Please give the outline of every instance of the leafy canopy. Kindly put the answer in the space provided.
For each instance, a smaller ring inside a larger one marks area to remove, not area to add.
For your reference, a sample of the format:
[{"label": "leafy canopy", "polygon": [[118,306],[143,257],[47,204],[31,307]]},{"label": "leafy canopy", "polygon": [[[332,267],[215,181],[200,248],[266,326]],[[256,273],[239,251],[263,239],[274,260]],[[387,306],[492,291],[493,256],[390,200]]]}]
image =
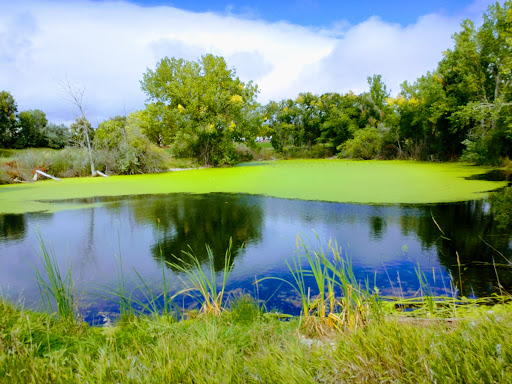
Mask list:
[{"label": "leafy canopy", "polygon": [[233,142],[248,140],[248,142],[253,142],[257,132],[256,106],[257,86],[250,82],[245,84],[237,77],[234,69],[229,69],[223,58],[208,54],[201,57],[197,62],[165,57],[159,62],[154,70],[149,69],[143,76],[141,83],[142,90],[147,94],[149,103],[146,110],[144,133],[159,144],[169,144],[175,148],[175,153],[195,156],[207,165],[228,164],[236,161]]}]

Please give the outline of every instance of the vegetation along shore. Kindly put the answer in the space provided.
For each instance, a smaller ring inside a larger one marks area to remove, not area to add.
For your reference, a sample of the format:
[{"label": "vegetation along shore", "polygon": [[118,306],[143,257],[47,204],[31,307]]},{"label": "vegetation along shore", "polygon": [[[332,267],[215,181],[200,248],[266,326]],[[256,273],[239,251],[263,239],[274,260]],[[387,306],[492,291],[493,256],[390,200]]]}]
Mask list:
[{"label": "vegetation along shore", "polygon": [[[259,104],[257,83],[241,80],[223,57],[207,53],[196,60],[165,56],[141,75],[140,86],[147,98],[144,108],[94,124],[88,120],[85,88],[67,81],[61,85],[78,117],[70,125],[51,123],[41,109],[18,111],[17,102],[8,90],[0,91],[0,230],[0,267],[13,275],[37,281],[32,285],[15,284],[14,290],[0,282],[0,383],[512,383],[512,311],[511,280],[512,186],[512,0],[491,4],[480,22],[464,21],[436,68],[412,82],[404,82],[393,96],[380,74],[367,75],[368,91],[316,94],[305,91],[292,98]],[[84,321],[81,297],[90,298],[94,280],[96,298],[110,309],[108,313],[89,305],[104,322]],[[331,233],[350,237],[344,241],[362,241],[375,255],[352,254],[341,247]],[[298,234],[286,238],[300,220],[302,226],[318,225],[323,231],[311,243]],[[37,286],[35,305],[24,305],[23,287]],[[289,295],[287,303],[295,312],[270,305],[273,295]],[[257,270],[265,275],[251,276],[250,291],[235,286]],[[50,237],[62,249],[69,236],[68,255],[55,252]],[[256,257],[245,257],[244,244],[262,252]],[[468,238],[457,239],[458,228],[468,229]],[[394,256],[384,257],[381,247],[389,247]],[[33,268],[29,277],[21,265],[22,261]],[[389,280],[386,292],[376,281]],[[442,212],[461,212],[456,219]],[[471,248],[485,251],[476,257]],[[295,211],[283,214],[278,207]]]}]

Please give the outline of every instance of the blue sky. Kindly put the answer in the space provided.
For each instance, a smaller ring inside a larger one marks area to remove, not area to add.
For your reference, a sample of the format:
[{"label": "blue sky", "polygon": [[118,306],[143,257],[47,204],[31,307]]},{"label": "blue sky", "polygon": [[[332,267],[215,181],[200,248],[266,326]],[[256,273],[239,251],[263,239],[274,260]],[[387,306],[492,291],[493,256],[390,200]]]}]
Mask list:
[{"label": "blue sky", "polygon": [[66,79],[86,89],[84,96],[89,119],[95,126],[105,119],[144,108],[145,96],[140,89],[140,81],[144,72],[166,56],[195,60],[207,53],[223,56],[243,81],[254,81],[259,87],[259,101],[263,103],[284,98],[295,98],[299,92],[363,92],[367,90],[367,76],[381,74],[392,94],[397,94],[403,81],[413,81],[428,71],[434,70],[444,51],[452,46],[451,36],[458,31],[463,19],[470,18],[478,23],[491,0],[411,1],[321,1],[307,0],[285,1],[175,1],[35,0],[0,0],[3,11],[0,15],[0,89],[12,92],[20,110],[43,109],[50,121],[70,123],[77,113],[68,101],[61,85]]},{"label": "blue sky", "polygon": [[431,0],[425,1],[411,0],[389,1],[370,0],[350,1],[345,0],[331,1],[300,0],[286,1],[257,0],[249,1],[221,1],[152,0],[148,1],[130,1],[133,3],[148,7],[161,5],[172,6],[182,9],[195,12],[205,12],[230,13],[241,17],[252,18],[258,18],[272,22],[284,20],[294,24],[319,27],[332,25],[341,21],[346,21],[352,24],[358,23],[365,20],[371,16],[377,15],[386,21],[405,25],[415,22],[420,16],[431,13],[439,13],[447,15],[457,15],[474,2],[466,0]]}]

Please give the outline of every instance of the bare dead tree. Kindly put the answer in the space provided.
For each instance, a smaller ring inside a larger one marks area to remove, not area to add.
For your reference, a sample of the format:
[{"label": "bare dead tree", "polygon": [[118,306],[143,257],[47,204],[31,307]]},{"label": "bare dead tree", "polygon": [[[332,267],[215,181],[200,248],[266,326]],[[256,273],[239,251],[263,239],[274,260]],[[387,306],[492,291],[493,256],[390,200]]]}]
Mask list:
[{"label": "bare dead tree", "polygon": [[93,158],[88,129],[86,122],[88,121],[85,115],[85,109],[83,100],[85,92],[85,87],[83,84],[82,86],[72,83],[66,76],[66,80],[60,83],[61,87],[68,97],[65,98],[75,106],[79,113],[79,119],[77,119],[77,122],[86,142],[90,162],[91,172],[92,176],[96,176],[96,172]]}]

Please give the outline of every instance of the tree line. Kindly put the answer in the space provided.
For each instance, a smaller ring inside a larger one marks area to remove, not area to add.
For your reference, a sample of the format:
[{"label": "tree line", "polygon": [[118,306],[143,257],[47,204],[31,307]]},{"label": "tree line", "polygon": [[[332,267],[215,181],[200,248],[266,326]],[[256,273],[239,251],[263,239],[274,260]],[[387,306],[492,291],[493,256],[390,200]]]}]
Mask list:
[{"label": "tree line", "polygon": [[223,58],[208,54],[195,61],[166,57],[142,76],[141,87],[148,97],[145,108],[125,116],[106,120],[94,131],[83,115],[70,130],[47,122],[44,113],[38,110],[17,112],[14,100],[8,92],[0,92],[0,146],[15,148],[43,146],[58,148],[72,143],[80,144],[84,137],[90,138],[96,148],[115,148],[122,152],[127,166],[140,160],[137,148],[150,148],[149,144],[170,147],[175,156],[194,157],[206,165],[233,164],[240,160],[237,142],[254,149],[256,136],[270,137],[274,151],[284,153],[298,149],[318,149],[322,154],[364,159],[381,158],[385,159],[402,158],[445,161],[459,159],[479,163],[497,164],[504,158],[512,158],[512,0],[507,0],[502,6],[498,3],[489,6],[479,28],[470,20],[463,21],[460,31],[453,35],[454,47],[445,52],[436,69],[422,76],[412,83],[403,82],[396,97],[390,97],[390,93],[380,74],[368,77],[369,90],[358,95],[351,92],[343,94],[333,92],[320,95],[304,92],[295,97],[261,105],[256,102],[258,87],[251,82],[244,83],[236,75],[235,69],[229,68]]}]

